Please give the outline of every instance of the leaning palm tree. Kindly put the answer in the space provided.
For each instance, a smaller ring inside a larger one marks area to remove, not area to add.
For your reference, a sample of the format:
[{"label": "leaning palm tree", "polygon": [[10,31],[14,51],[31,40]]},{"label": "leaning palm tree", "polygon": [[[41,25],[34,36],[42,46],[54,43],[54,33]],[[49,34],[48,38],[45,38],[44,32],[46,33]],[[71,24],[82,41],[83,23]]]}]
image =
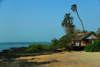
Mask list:
[{"label": "leaning palm tree", "polygon": [[85,33],[85,31],[82,20],[80,18],[78,13],[76,4],[75,4],[71,6],[71,10],[74,12],[76,12],[79,19],[82,25],[84,33]]}]

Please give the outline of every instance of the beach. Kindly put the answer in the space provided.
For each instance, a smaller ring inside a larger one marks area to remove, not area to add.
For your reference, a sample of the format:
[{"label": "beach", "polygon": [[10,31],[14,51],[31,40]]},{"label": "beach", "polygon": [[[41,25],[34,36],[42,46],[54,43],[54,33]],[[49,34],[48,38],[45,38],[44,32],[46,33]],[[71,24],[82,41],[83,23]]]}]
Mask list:
[{"label": "beach", "polygon": [[73,51],[69,52],[64,50],[59,52],[46,51],[29,53],[24,52],[24,48],[21,48],[17,49],[17,51],[14,51],[16,52],[11,54],[5,53],[4,55],[0,56],[0,67],[100,67],[100,52],[93,52],[77,51]]},{"label": "beach", "polygon": [[[17,60],[20,59],[28,59],[27,63],[28,62],[42,62],[51,61],[51,63],[47,64],[45,64],[37,66],[38,67],[100,67],[100,52],[91,52],[77,51],[79,52],[75,51],[70,52],[72,53],[65,51],[63,51],[63,52],[51,54],[52,55],[43,55],[37,56],[31,57],[33,56],[24,57],[16,58]],[[32,59],[33,58],[35,59]]]}]

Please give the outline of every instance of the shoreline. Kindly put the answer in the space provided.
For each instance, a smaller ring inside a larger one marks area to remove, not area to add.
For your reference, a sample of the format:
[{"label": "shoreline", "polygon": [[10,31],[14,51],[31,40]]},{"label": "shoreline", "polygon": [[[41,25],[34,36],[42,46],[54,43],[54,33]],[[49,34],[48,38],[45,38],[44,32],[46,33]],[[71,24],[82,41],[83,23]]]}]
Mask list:
[{"label": "shoreline", "polygon": [[[99,59],[100,55],[100,52],[93,52],[77,51],[73,51],[69,52],[65,50],[61,49],[63,50],[59,52],[50,51],[52,50],[48,51],[44,51],[36,52],[28,53],[24,51],[26,48],[27,47],[22,48],[24,47],[15,48],[11,47],[13,48],[10,48],[15,50],[15,53],[10,53],[12,54],[6,53],[2,54],[2,57],[0,53],[0,63],[1,63],[0,67],[17,67],[17,65],[19,65],[18,67],[26,67],[24,66],[29,67],[42,67],[40,66],[49,67],[57,67],[55,66],[60,67],[67,67],[65,66],[70,67],[93,67],[93,66],[98,67],[100,66],[98,62],[100,62],[100,57]],[[93,64],[91,61],[94,61]],[[84,64],[84,65],[82,64],[83,62]],[[59,48],[58,51],[60,50]],[[92,63],[92,65],[90,64]]]},{"label": "shoreline", "polygon": [[8,49],[5,49],[1,50],[0,54],[1,53],[8,53],[10,49],[11,50],[16,51],[23,48],[25,49],[27,47],[12,47]]},{"label": "shoreline", "polygon": [[[10,48],[9,50],[5,50],[6,51],[0,52],[0,62],[1,64],[0,67],[16,67],[16,63],[18,65],[19,63],[20,67],[25,67],[25,66],[23,66],[23,63],[26,63],[26,66],[28,66],[28,64],[33,64],[33,66],[37,66],[38,65],[38,63],[33,62],[33,63],[28,63],[27,60],[16,60],[16,58],[25,57],[25,56],[40,56],[40,55],[47,55],[47,54],[51,54],[56,52],[52,52],[52,51],[37,51],[37,52],[36,51],[35,52],[29,53],[29,52],[25,52],[24,50],[26,49],[26,47],[19,47],[19,48]],[[9,50],[11,49],[14,49],[14,53],[8,53]],[[42,63],[39,63],[39,64],[42,64]],[[14,65],[15,64],[15,65]],[[14,66],[13,65],[14,65]]]},{"label": "shoreline", "polygon": [[[1,45],[2,46],[2,44],[8,44],[9,45],[9,44],[15,44],[12,46],[9,47],[8,45],[7,48],[4,48],[2,49],[2,47],[1,48],[0,52],[3,52],[2,50],[10,50],[10,49],[16,49],[16,48],[20,48],[24,46],[24,47],[26,47],[32,44],[42,44],[42,45],[45,45],[46,44],[46,45],[50,45],[51,44],[51,42],[31,42],[31,43],[0,43]],[[25,45],[23,45],[23,44],[25,44]],[[28,45],[26,46],[26,44]],[[18,46],[16,46],[17,44]],[[21,44],[22,44],[22,45]],[[20,45],[21,45],[21,46]],[[5,47],[5,46],[4,47]]]}]

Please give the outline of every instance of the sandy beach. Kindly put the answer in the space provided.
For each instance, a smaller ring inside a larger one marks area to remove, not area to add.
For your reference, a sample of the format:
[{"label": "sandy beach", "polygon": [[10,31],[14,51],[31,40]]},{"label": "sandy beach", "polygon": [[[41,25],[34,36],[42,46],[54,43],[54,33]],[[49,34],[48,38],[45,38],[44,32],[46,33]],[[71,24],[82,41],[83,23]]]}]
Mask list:
[{"label": "sandy beach", "polygon": [[35,67],[100,67],[100,52],[91,52],[77,51],[79,52],[75,51],[70,52],[72,53],[65,51],[62,52],[56,53],[49,55],[50,54],[46,55],[34,56],[30,56],[24,57],[16,58],[16,60],[23,59],[27,59],[27,62],[49,62],[47,64],[43,64]]}]

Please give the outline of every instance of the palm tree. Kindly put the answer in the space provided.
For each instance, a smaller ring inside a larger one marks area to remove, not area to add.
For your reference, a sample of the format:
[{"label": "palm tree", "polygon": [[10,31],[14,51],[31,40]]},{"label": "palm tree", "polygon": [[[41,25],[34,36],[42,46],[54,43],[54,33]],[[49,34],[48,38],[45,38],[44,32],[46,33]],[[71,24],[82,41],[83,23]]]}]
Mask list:
[{"label": "palm tree", "polygon": [[[73,17],[69,15],[71,15],[72,14],[69,13],[65,14],[64,18],[65,17],[61,25],[63,26],[61,27],[64,27],[67,35],[68,35],[67,39],[70,39],[74,36],[74,31],[75,25],[73,23]],[[68,41],[70,40],[66,40]]]},{"label": "palm tree", "polygon": [[72,21],[73,23],[72,19],[73,21],[73,17],[69,15],[71,15],[69,12],[68,14],[65,14],[64,18],[65,17],[61,25],[63,26],[61,27],[65,27],[65,28],[69,26],[71,27],[75,27],[75,25],[73,25]]},{"label": "palm tree", "polygon": [[79,19],[82,25],[84,33],[85,33],[85,31],[82,20],[80,18],[78,13],[76,4],[75,4],[71,6],[71,10],[74,12],[76,12]]}]

